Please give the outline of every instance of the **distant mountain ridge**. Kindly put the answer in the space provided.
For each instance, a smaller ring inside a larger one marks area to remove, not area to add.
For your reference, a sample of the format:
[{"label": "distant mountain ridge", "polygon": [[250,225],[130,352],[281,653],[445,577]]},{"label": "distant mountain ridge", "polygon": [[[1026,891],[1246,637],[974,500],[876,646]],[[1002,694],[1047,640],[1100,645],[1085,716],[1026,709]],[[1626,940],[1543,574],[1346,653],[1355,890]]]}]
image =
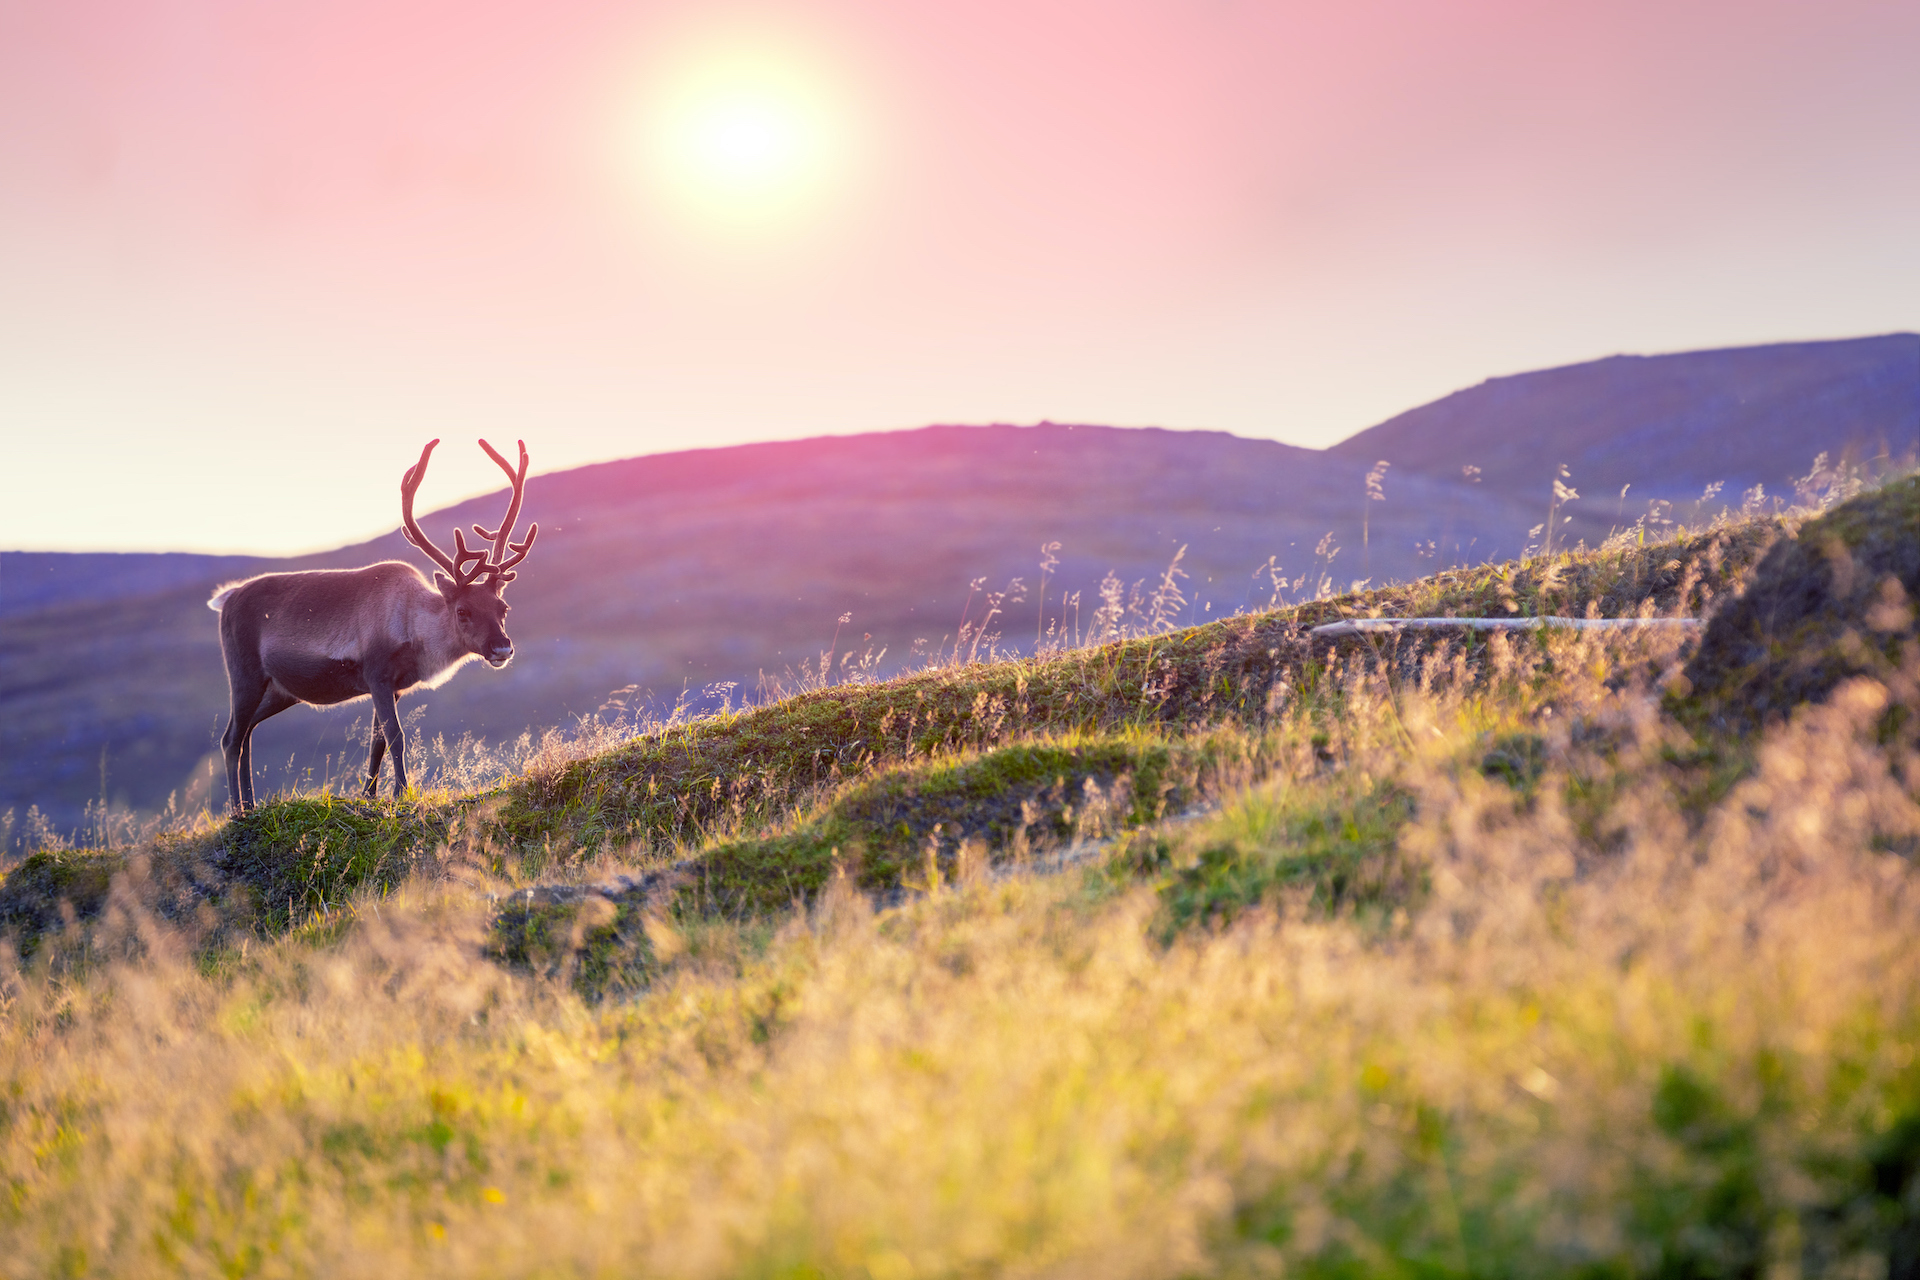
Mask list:
[{"label": "distant mountain ridge", "polygon": [[1591,528],[1602,524],[1596,507],[1630,483],[1630,499],[1693,500],[1709,483],[1724,482],[1731,496],[1759,485],[1780,494],[1792,477],[1804,474],[1818,452],[1899,457],[1920,447],[1920,335],[1903,333],[1839,341],[1794,343],[1653,356],[1626,355],[1495,379],[1408,411],[1335,445],[1328,452],[1359,465],[1385,458],[1398,470],[1454,479],[1467,464],[1480,467],[1482,483],[1500,492],[1545,491],[1556,467],[1565,464],[1588,505],[1580,511]]},{"label": "distant mountain ridge", "polygon": [[[1414,578],[1451,560],[1515,557],[1544,516],[1551,477],[1564,462],[1583,493],[1563,536],[1599,539],[1622,510],[1628,523],[1651,496],[1689,504],[1712,479],[1727,482],[1726,501],[1757,482],[1776,494],[1820,452],[1895,456],[1920,447],[1920,334],[1611,360],[1493,380],[1392,419],[1324,452],[1216,433],[1062,425],[933,428],[652,455],[532,477],[525,512],[542,523],[541,541],[509,594],[518,657],[506,672],[475,670],[424,696],[431,731],[501,737],[595,710],[613,689],[638,683],[667,705],[685,690],[781,672],[817,655],[849,613],[840,644],[870,634],[895,663],[955,632],[976,578],[995,591],[1022,576],[1029,593],[997,621],[1005,642],[1031,644],[1035,629],[1075,620],[1063,593],[1080,592],[1079,624],[1089,621],[1099,579],[1156,580],[1182,545],[1194,620],[1269,601],[1272,560],[1293,581]],[[257,572],[419,558],[397,534],[298,560],[171,555],[0,553],[0,706],[8,729],[0,757],[0,810],[36,803],[66,824],[103,791],[116,802],[149,809],[197,776],[225,718],[225,684],[207,593],[217,581]],[[293,709],[259,730],[256,756],[272,763],[365,748],[343,740],[352,716]],[[423,518],[430,533],[497,516],[501,496],[487,495]],[[1366,502],[1364,474],[1377,458],[1389,460],[1384,502]],[[1043,607],[1036,594],[1041,543],[1061,543]],[[1617,478],[1634,486],[1626,503],[1612,502]],[[1331,533],[1332,561],[1314,550]]]}]

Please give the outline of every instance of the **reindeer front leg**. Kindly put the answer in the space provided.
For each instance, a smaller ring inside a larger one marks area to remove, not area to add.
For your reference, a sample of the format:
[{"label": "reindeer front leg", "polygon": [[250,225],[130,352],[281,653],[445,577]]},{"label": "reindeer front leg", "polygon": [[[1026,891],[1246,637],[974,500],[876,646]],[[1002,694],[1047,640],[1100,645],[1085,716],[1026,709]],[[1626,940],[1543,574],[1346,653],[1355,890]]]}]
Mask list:
[{"label": "reindeer front leg", "polygon": [[381,739],[392,756],[394,779],[394,797],[399,800],[404,794],[408,786],[405,765],[405,747],[397,712],[396,691],[390,687],[380,686],[370,690],[374,708],[376,721],[374,743],[371,753],[368,795],[373,795],[376,788]]},{"label": "reindeer front leg", "polygon": [[363,790],[363,795],[367,798],[372,798],[376,795],[379,771],[386,751],[386,739],[376,712],[370,734],[370,758],[368,768],[368,774]]}]

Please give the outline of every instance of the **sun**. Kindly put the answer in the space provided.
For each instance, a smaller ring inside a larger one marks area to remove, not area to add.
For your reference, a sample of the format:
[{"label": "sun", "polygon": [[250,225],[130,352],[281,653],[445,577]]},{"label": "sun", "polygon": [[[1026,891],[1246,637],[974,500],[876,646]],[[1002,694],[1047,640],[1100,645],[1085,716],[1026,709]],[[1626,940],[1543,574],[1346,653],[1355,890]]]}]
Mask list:
[{"label": "sun", "polygon": [[829,68],[800,44],[736,39],[683,49],[650,76],[631,114],[629,156],[648,204],[672,214],[681,224],[730,238],[796,229],[818,220],[847,190],[856,144],[855,114]]},{"label": "sun", "polygon": [[755,85],[725,89],[690,103],[673,123],[676,166],[688,182],[704,190],[710,198],[729,203],[766,201],[805,183],[819,161],[822,141],[818,123],[811,119],[804,103]]}]

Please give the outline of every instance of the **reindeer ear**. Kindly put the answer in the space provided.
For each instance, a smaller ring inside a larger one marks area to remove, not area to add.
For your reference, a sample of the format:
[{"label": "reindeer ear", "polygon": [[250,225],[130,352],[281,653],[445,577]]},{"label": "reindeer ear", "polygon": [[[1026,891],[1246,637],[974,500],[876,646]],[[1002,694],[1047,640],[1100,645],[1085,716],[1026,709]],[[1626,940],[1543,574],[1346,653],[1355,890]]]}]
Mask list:
[{"label": "reindeer ear", "polygon": [[433,583],[447,601],[451,602],[458,586],[443,573],[435,572],[433,576]]}]

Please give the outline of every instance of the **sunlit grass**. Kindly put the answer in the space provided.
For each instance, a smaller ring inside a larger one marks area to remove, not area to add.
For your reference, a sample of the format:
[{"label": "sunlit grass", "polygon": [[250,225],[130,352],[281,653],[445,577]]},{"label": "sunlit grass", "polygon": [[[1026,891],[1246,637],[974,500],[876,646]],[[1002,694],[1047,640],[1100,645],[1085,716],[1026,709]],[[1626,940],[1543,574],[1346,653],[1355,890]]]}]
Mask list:
[{"label": "sunlit grass", "polygon": [[[4,1036],[10,1236],[28,1271],[343,1270],[385,1274],[950,1274],[1003,1269],[1146,1275],[1251,1271],[1745,1270],[1812,1257],[1870,1266],[1920,1151],[1920,948],[1910,927],[1916,883],[1905,861],[1871,851],[1873,830],[1915,816],[1871,731],[1885,694],[1865,683],[1777,734],[1705,839],[1651,778],[1624,805],[1625,844],[1603,855],[1581,841],[1557,799],[1580,750],[1555,735],[1531,806],[1452,738],[1395,753],[1383,723],[1362,765],[1395,768],[1417,802],[1399,846],[1428,869],[1422,902],[1382,923],[1286,890],[1238,912],[1231,926],[1162,934],[1168,878],[1116,884],[1109,873],[963,882],[878,916],[845,880],[773,933],[651,924],[669,958],[631,999],[586,1007],[555,981],[520,979],[480,961],[485,917],[472,900],[417,887],[388,898],[331,948],[282,942],[211,981],[159,945],[84,984],[15,978]],[[1170,863],[1221,844],[1271,859],[1295,847],[1297,782],[1267,781],[1171,836]],[[1658,723],[1634,724],[1635,696],[1599,695],[1555,713],[1621,717],[1613,750],[1632,769],[1658,770]],[[1402,705],[1414,742],[1457,707]]]},{"label": "sunlit grass", "polygon": [[[496,790],[372,804],[315,797],[267,808],[197,856],[247,849],[292,903],[222,919],[212,899],[168,915],[160,858],[104,889],[95,926],[53,934],[5,984],[0,1029],[0,1218],[19,1274],[689,1275],[1888,1275],[1920,1263],[1912,1206],[1920,1192],[1920,967],[1916,719],[1889,715],[1920,687],[1920,652],[1743,743],[1715,748],[1661,710],[1681,652],[1673,635],[1561,634],[1376,650],[1361,640],[1303,663],[1281,637],[1294,618],[1241,621],[1088,653],[836,690],[542,764]],[[681,863],[653,896],[514,906],[523,877],[574,878]],[[1732,553],[1756,534],[1661,559],[1669,602],[1730,587]],[[91,864],[64,853],[42,873],[76,877]],[[1504,580],[1521,602],[1553,568]],[[1466,584],[1482,602],[1505,599],[1491,577]]]}]

